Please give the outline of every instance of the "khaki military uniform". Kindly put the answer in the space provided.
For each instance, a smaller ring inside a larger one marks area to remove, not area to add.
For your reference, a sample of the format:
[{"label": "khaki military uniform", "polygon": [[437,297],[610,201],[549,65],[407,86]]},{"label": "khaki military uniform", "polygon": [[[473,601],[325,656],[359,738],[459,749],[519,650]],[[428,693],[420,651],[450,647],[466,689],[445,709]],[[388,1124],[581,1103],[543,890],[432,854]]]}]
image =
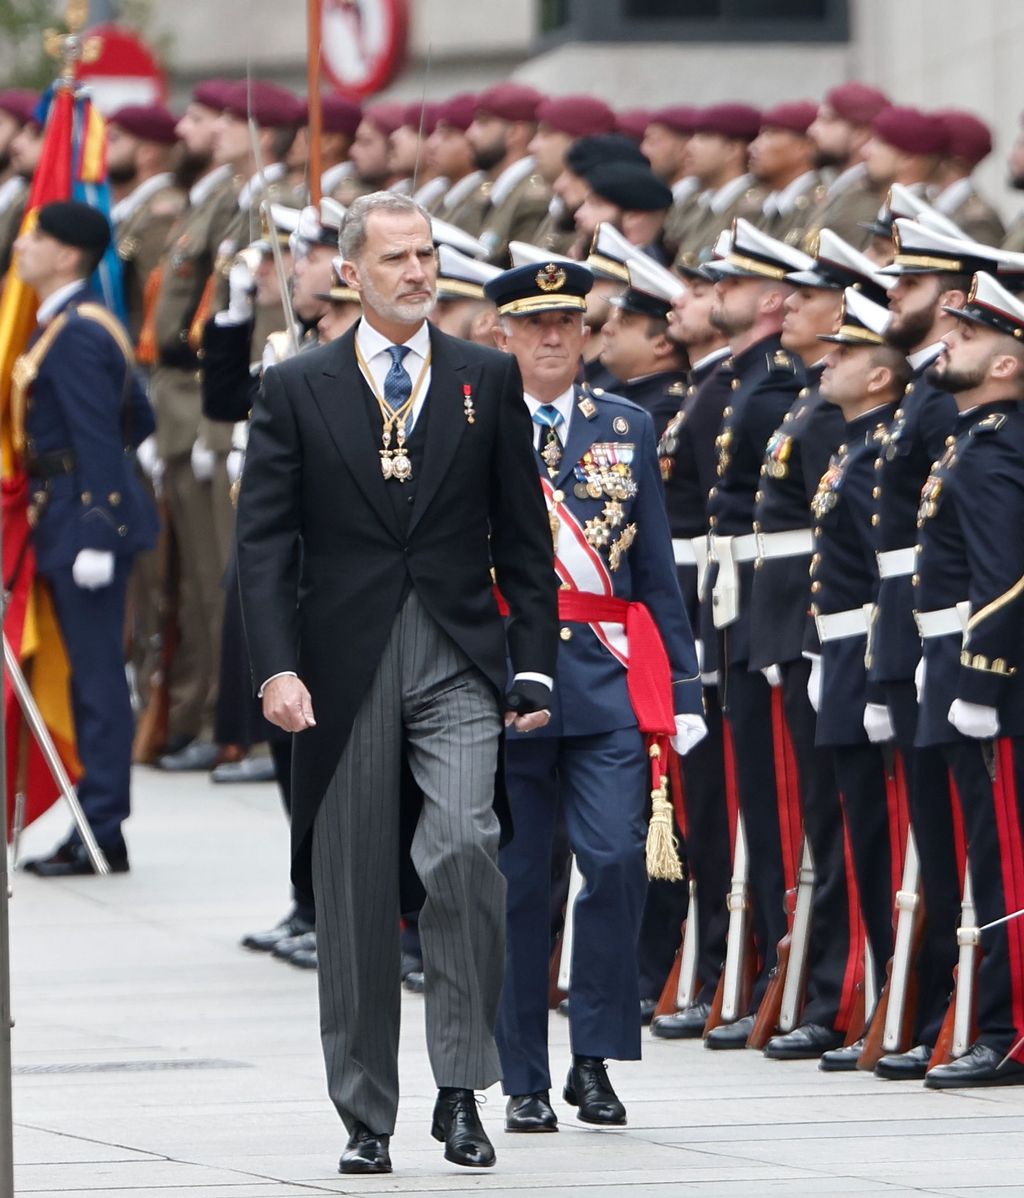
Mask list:
[{"label": "khaki military uniform", "polygon": [[742,217],[756,224],[761,215],[765,191],[755,185],[751,176],[746,175],[726,185],[715,194],[722,200],[717,204],[706,194],[695,199],[687,221],[680,230],[675,261],[677,266],[693,266],[710,256],[710,252],[721,233],[730,228],[737,217]]},{"label": "khaki military uniform", "polygon": [[489,205],[487,194],[482,188],[486,180],[482,172],[475,172],[473,176],[468,176],[453,186],[442,200],[435,214],[442,219],[458,227],[471,236],[479,237],[482,232]]},{"label": "khaki military uniform", "polygon": [[673,186],[674,201],[666,217],[663,236],[666,243],[674,254],[678,249],[682,234],[690,221],[696,206],[700,189],[699,182],[691,176]]},{"label": "khaki military uniform", "polygon": [[[755,223],[760,230],[772,237],[793,246],[802,246],[809,229],[811,218],[815,210],[825,199],[828,189],[809,171],[805,186],[794,196],[789,194],[790,188],[784,189],[777,197],[770,194],[765,200],[761,216]],[[795,187],[799,180],[789,186]]]},{"label": "khaki military uniform", "polygon": [[115,244],[123,269],[128,329],[134,343],[138,341],[144,318],[144,296],[147,281],[152,271],[157,267],[166,248],[170,231],[183,212],[188,200],[170,175],[158,177],[155,188],[121,220],[115,222]]},{"label": "khaki military uniform", "polygon": [[973,184],[960,202],[954,205],[942,204],[942,194],[934,200],[934,206],[953,221],[967,236],[987,245],[999,246],[1006,236],[1007,232],[1002,220],[995,208],[975,190]]},{"label": "khaki military uniform", "polygon": [[[503,267],[509,264],[508,247],[512,239],[534,243],[539,229],[547,216],[552,193],[542,176],[520,166],[528,160],[522,160],[509,167],[497,180],[484,182],[480,188],[485,204],[480,238],[488,248],[488,261]],[[508,190],[505,185],[509,173],[518,170],[523,174]],[[496,189],[499,193],[498,201],[493,198]]]},{"label": "khaki military uniform", "polygon": [[578,237],[578,232],[574,227],[566,229],[564,220],[549,211],[536,233],[536,245],[557,254],[567,255]]},{"label": "khaki military uniform", "polygon": [[29,183],[17,177],[4,184],[8,201],[0,213],[0,276],[6,273],[10,265],[14,243],[19,233],[26,207],[29,190]]},{"label": "khaki military uniform", "polygon": [[885,201],[885,190],[872,183],[863,167],[859,165],[840,175],[826,191],[817,205],[809,214],[802,248],[814,256],[816,235],[823,228],[830,229],[854,248],[863,249],[872,236],[863,226],[875,220],[879,210]]},{"label": "khaki military uniform", "polygon": [[1024,213],[1020,213],[1011,223],[1001,244],[1003,249],[1016,253],[1024,252]]}]

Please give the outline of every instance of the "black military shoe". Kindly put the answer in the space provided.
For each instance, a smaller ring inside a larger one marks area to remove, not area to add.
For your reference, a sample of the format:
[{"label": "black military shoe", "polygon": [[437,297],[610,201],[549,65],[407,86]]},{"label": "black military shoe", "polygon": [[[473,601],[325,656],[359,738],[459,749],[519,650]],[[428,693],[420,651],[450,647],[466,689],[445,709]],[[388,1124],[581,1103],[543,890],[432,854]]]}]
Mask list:
[{"label": "black military shoe", "polygon": [[249,934],[243,937],[241,941],[242,946],[253,951],[264,952],[272,952],[279,943],[313,930],[313,924],[293,911],[273,928],[267,931]]},{"label": "black military shoe", "polygon": [[277,959],[291,962],[296,953],[316,950],[316,935],[315,930],[308,930],[298,935],[282,940],[272,949],[272,955]]},{"label": "black military shoe", "polygon": [[859,1058],[864,1048],[864,1040],[860,1039],[852,1044],[836,1048],[823,1053],[819,1061],[819,1069],[828,1072],[851,1072],[857,1070]]},{"label": "black military shoe", "polygon": [[647,1026],[651,1024],[657,1005],[657,1000],[648,998],[641,998],[640,1003],[640,1018],[642,1026]]},{"label": "black military shoe", "polygon": [[[27,860],[19,867],[40,877],[65,877],[94,875],[95,871],[84,845],[66,842],[47,857]],[[125,845],[122,841],[119,845],[100,845],[109,865],[111,873],[127,873],[130,869],[127,852]]]},{"label": "black military shoe", "polygon": [[178,751],[161,756],[157,762],[157,768],[171,772],[191,772],[210,771],[217,765],[220,754],[219,746],[208,742],[193,740]]},{"label": "black military shoe", "polygon": [[354,1127],[346,1147],[339,1161],[339,1172],[343,1174],[382,1174],[393,1172],[389,1151],[390,1135],[373,1133],[362,1124],[357,1122]]},{"label": "black military shoe", "polygon": [[425,987],[425,975],[422,969],[411,971],[405,975],[402,981],[402,985],[405,990],[411,993],[420,994],[424,993]]},{"label": "black military shoe", "polygon": [[433,1115],[431,1134],[437,1140],[445,1144],[444,1159],[456,1164],[469,1167],[492,1167],[496,1159],[494,1149],[480,1122],[474,1091],[469,1089],[453,1088],[440,1088]]},{"label": "black military shoe", "polygon": [[845,1039],[845,1035],[823,1025],[807,1024],[794,1029],[789,1033],[773,1036],[768,1042],[764,1050],[765,1057],[778,1060],[817,1059],[823,1052],[833,1050],[841,1046]]},{"label": "black military shoe", "polygon": [[651,1025],[651,1034],[657,1037],[670,1039],[683,1038],[698,1038],[702,1036],[711,1008],[709,1003],[697,1002],[682,1010],[664,1016],[653,1018]]},{"label": "black military shoe", "polygon": [[546,1090],[529,1094],[509,1097],[506,1109],[505,1131],[512,1133],[549,1133],[558,1131],[557,1117],[550,1103],[549,1091]]},{"label": "black military shoe", "polygon": [[1012,1058],[1003,1062],[1003,1054],[986,1045],[974,1044],[964,1056],[930,1070],[925,1077],[924,1083],[927,1088],[944,1089],[999,1085],[1024,1085],[1024,1066]]},{"label": "black military shoe", "polygon": [[925,1045],[919,1045],[903,1053],[888,1054],[880,1058],[873,1069],[877,1077],[889,1080],[920,1080],[925,1078],[933,1051],[932,1047]]},{"label": "black military shoe", "polygon": [[704,1039],[704,1044],[706,1048],[714,1050],[736,1050],[745,1048],[749,1037],[754,1027],[755,1017],[751,1015],[747,1015],[727,1024],[721,1024],[711,1030]]},{"label": "black military shoe", "polygon": [[624,1126],[627,1122],[626,1110],[616,1094],[608,1077],[605,1061],[600,1058],[575,1055],[567,1079],[563,1093],[564,1101],[578,1108],[577,1117],[580,1121],[603,1126]]}]

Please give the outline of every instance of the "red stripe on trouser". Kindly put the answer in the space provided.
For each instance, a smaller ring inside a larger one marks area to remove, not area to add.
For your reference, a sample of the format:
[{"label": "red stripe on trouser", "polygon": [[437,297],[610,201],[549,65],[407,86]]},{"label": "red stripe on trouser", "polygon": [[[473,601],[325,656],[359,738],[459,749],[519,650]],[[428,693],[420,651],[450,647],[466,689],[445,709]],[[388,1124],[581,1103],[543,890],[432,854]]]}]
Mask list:
[{"label": "red stripe on trouser", "polygon": [[[1009,738],[1003,738],[997,742],[998,768],[993,789],[1001,859],[1003,890],[1006,915],[1024,908],[1024,857],[1013,743]],[[1024,920],[1012,918],[1005,926],[1008,943],[1013,1016],[1018,1037],[1024,1036]],[[1024,1061],[1024,1045],[1018,1044],[1011,1055],[1018,1062]]]},{"label": "red stripe on trouser", "polygon": [[898,752],[895,757],[892,773],[885,771],[889,826],[891,850],[892,894],[895,895],[902,885],[903,866],[907,849],[909,826],[909,805],[905,772],[902,755]]},{"label": "red stripe on trouser", "polygon": [[848,953],[835,1023],[835,1030],[844,1032],[848,1031],[852,1020],[857,999],[858,986],[863,982],[865,963],[865,930],[862,917],[859,891],[851,844],[845,816],[845,804],[843,804],[843,828],[844,858],[847,886],[848,932]]},{"label": "red stripe on trouser", "polygon": [[800,786],[794,747],[786,719],[782,687],[776,687],[771,690],[772,702],[773,743],[779,825],[785,888],[788,895],[796,890],[802,834]]},{"label": "red stripe on trouser", "polygon": [[731,855],[735,855],[737,825],[739,812],[739,803],[737,769],[734,738],[728,717],[723,717],[724,765],[724,775],[728,817]]},{"label": "red stripe on trouser", "polygon": [[957,864],[958,876],[961,880],[965,877],[967,858],[967,849],[966,832],[962,805],[954,777],[950,770],[949,777],[950,798],[952,810],[952,818],[954,838],[954,846]]}]

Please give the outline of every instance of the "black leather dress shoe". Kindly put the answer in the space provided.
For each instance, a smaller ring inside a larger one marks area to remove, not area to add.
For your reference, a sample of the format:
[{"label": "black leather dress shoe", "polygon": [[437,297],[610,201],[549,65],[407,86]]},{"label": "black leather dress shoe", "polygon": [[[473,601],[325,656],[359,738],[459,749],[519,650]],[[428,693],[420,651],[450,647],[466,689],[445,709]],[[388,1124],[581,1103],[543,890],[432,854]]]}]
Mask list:
[{"label": "black leather dress shoe", "polygon": [[445,1143],[444,1159],[456,1164],[469,1167],[492,1167],[496,1159],[494,1149],[481,1124],[474,1092],[469,1089],[443,1088],[439,1092],[433,1115],[432,1134],[435,1139]]},{"label": "black leather dress shoe", "polygon": [[284,939],[274,946],[271,954],[278,959],[290,962],[297,952],[316,950],[315,930],[308,930],[296,936]]},{"label": "black leather dress shoe", "polygon": [[821,1056],[823,1052],[834,1050],[842,1045],[845,1039],[845,1035],[822,1025],[808,1024],[797,1027],[788,1033],[774,1036],[769,1040],[764,1050],[765,1057],[778,1060],[798,1060],[815,1059]]},{"label": "black leather dress shoe", "polygon": [[509,1097],[506,1108],[505,1131],[512,1133],[549,1133],[558,1131],[557,1117],[550,1103],[549,1090],[529,1094]]},{"label": "black leather dress shoe", "polygon": [[864,1048],[864,1042],[862,1038],[852,1044],[836,1048],[822,1053],[819,1063],[819,1069],[828,1072],[849,1072],[856,1071],[859,1058]]},{"label": "black leather dress shoe", "polygon": [[402,984],[404,989],[411,993],[418,994],[423,994],[425,987],[425,977],[423,969],[410,971],[403,979]]},{"label": "black leather dress shoe", "polygon": [[1001,1085],[1024,1085],[1024,1066],[1012,1058],[1001,1065],[1003,1054],[986,1045],[974,1044],[965,1055],[946,1064],[938,1066],[928,1072],[924,1081],[925,1087],[939,1089]]},{"label": "black leather dress shoe", "polygon": [[657,1006],[657,999],[641,998],[640,1003],[640,1017],[642,1026],[650,1026]]},{"label": "black leather dress shoe", "polygon": [[393,1172],[389,1151],[390,1135],[373,1133],[361,1123],[356,1123],[339,1163],[339,1172],[343,1174],[383,1174]]},{"label": "black leather dress shoe", "polygon": [[873,1071],[877,1077],[889,1080],[920,1080],[925,1078],[933,1051],[932,1047],[925,1045],[919,1045],[903,1053],[887,1054],[879,1059]]},{"label": "black leather dress shoe", "polygon": [[210,777],[211,782],[222,784],[274,782],[276,777],[272,758],[251,756],[236,762],[223,762],[212,769]]},{"label": "black leather dress shoe", "polygon": [[670,1039],[683,1038],[698,1038],[702,1036],[711,1008],[709,1003],[699,1002],[679,1011],[653,1019],[651,1025],[651,1034],[657,1037]]},{"label": "black leather dress shoe", "polygon": [[267,931],[245,935],[242,939],[240,945],[253,951],[264,952],[272,952],[277,945],[287,939],[293,938],[313,930],[313,925],[293,911],[275,927]]},{"label": "black leather dress shoe", "polygon": [[[96,873],[84,845],[66,842],[47,857],[27,860],[21,864],[21,868],[42,877],[64,877],[92,875]],[[119,845],[100,845],[109,865],[111,873],[128,873],[130,868],[126,849],[123,842]]]},{"label": "black leather dress shoe", "polygon": [[165,754],[158,759],[157,764],[158,769],[172,772],[203,771],[212,770],[217,764],[220,753],[218,746],[208,742],[194,740],[176,752]]},{"label": "black leather dress shoe", "polygon": [[296,949],[287,959],[288,964],[297,968],[315,971],[318,967],[318,956],[316,946],[315,935],[311,933],[307,947]]},{"label": "black leather dress shoe", "polygon": [[753,1015],[747,1015],[727,1024],[721,1024],[711,1030],[705,1038],[704,1043],[706,1048],[714,1050],[735,1050],[745,1048],[749,1036],[753,1029],[755,1020]]},{"label": "black leather dress shoe", "polygon": [[574,1056],[563,1093],[564,1101],[578,1108],[577,1117],[580,1121],[601,1126],[624,1126],[627,1122],[626,1110],[616,1094],[608,1076],[605,1063],[601,1058],[581,1056]]}]

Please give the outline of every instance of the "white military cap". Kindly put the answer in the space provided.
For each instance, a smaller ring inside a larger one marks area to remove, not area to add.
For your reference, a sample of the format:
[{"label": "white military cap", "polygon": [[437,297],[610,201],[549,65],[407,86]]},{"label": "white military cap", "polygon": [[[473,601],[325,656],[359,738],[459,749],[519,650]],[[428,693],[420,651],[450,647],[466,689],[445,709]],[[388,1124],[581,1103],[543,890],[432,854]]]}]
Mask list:
[{"label": "white military cap", "polygon": [[792,272],[808,270],[814,266],[814,259],[800,250],[761,231],[744,218],[736,218],[733,225],[730,245],[723,257],[705,263],[704,268],[709,274],[719,278],[726,277],[773,279],[784,282]]},{"label": "white military cap", "polygon": [[788,276],[788,280],[798,286],[834,290],[843,290],[847,287],[857,287],[879,302],[883,302],[887,290],[893,286],[893,280],[878,273],[878,266],[830,229],[822,228],[819,235],[814,264],[806,270],[794,272]]},{"label": "white military cap", "polygon": [[988,272],[980,271],[974,275],[967,303],[963,308],[944,307],[945,312],[957,319],[983,325],[1019,340],[1024,338],[1024,303],[1009,291]]},{"label": "white military cap", "polygon": [[438,248],[439,263],[437,292],[439,300],[484,299],[484,284],[502,272],[500,268],[467,256],[443,242]]},{"label": "white military cap", "polygon": [[626,262],[638,254],[639,248],[628,240],[615,226],[607,222],[601,222],[595,231],[586,263],[596,275],[628,284],[629,278]]},{"label": "white military cap", "polygon": [[471,236],[458,227],[437,217],[431,217],[431,224],[432,236],[435,246],[447,245],[472,258],[481,258],[487,256],[487,248],[482,241]]},{"label": "white military cap", "polygon": [[819,335],[817,340],[855,346],[873,346],[885,344],[885,334],[892,316],[886,307],[870,299],[854,287],[848,287],[844,292],[844,299],[839,328],[836,334]]},{"label": "white military cap", "polygon": [[893,263],[880,269],[881,275],[922,274],[944,272],[972,274],[979,270],[994,270],[1003,255],[1001,250],[967,238],[951,236],[919,222],[897,217],[892,231],[897,251]]},{"label": "white military cap", "polygon": [[662,319],[666,318],[671,308],[672,300],[686,290],[686,285],[679,277],[647,255],[641,253],[629,258],[626,264],[628,273],[629,285],[622,293],[611,298],[610,303],[625,310]]},{"label": "white military cap", "polygon": [[510,241],[509,246],[509,251],[513,268],[525,265],[545,264],[549,262],[566,262],[574,260],[565,255],[554,253],[539,246],[521,241]]}]

